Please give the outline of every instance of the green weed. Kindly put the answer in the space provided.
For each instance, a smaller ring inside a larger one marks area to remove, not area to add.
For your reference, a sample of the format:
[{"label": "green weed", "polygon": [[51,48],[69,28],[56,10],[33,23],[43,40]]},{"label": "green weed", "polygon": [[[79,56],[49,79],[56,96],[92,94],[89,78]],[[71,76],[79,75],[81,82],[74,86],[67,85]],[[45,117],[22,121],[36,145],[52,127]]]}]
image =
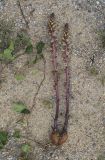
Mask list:
[{"label": "green weed", "polygon": [[30,112],[27,108],[27,107],[24,103],[19,101],[20,102],[14,102],[13,104],[13,108],[12,106],[13,111],[17,112],[18,113],[29,114]]},{"label": "green weed", "polygon": [[8,132],[6,131],[0,131],[0,149],[3,149],[6,144],[8,141]]},{"label": "green weed", "polygon": [[25,79],[25,76],[22,74],[17,73],[16,75],[15,73],[15,78],[17,81],[21,81]]}]

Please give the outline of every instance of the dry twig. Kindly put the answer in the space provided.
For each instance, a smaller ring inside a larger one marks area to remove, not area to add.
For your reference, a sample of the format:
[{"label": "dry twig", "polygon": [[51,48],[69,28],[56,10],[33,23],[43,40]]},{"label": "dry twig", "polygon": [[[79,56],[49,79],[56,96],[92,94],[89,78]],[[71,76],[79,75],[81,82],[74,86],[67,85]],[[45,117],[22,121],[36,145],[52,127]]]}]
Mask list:
[{"label": "dry twig", "polygon": [[28,28],[29,30],[29,23],[26,18],[23,11],[20,1],[21,0],[17,0],[17,4],[20,10],[22,16],[25,22],[27,30]]}]

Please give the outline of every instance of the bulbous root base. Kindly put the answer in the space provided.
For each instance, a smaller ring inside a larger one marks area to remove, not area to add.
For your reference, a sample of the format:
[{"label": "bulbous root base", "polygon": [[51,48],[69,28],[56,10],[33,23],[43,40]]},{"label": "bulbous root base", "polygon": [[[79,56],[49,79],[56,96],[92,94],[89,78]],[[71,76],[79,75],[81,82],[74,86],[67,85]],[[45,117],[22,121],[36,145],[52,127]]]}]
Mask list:
[{"label": "bulbous root base", "polygon": [[67,140],[68,138],[68,134],[66,133],[61,134],[58,132],[52,132],[51,135],[50,139],[51,139],[52,144],[56,145],[60,145],[64,144]]}]

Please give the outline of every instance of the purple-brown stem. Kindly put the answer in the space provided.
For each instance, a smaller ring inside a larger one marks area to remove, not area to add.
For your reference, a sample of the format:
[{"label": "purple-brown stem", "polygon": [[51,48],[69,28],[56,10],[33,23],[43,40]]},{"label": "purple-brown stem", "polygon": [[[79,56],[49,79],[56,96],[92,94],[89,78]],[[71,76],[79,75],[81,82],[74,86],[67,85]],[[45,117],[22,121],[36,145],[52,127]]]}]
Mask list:
[{"label": "purple-brown stem", "polygon": [[56,43],[55,28],[55,17],[53,12],[50,16],[50,18],[48,24],[48,28],[51,39],[51,52],[52,58],[53,72],[54,86],[56,101],[56,109],[54,121],[53,131],[58,131],[58,126],[57,121],[58,123],[59,109],[59,86],[58,84],[59,80],[57,63],[57,48]]},{"label": "purple-brown stem", "polygon": [[63,131],[61,132],[66,133],[67,133],[68,124],[69,116],[69,110],[70,96],[70,74],[69,63],[68,50],[69,52],[68,39],[68,33],[69,27],[67,23],[66,23],[64,27],[63,40],[63,52],[62,56],[63,54],[63,59],[65,67],[64,71],[65,69],[65,84],[66,94],[65,92],[66,96],[66,106],[65,119],[63,129]]}]

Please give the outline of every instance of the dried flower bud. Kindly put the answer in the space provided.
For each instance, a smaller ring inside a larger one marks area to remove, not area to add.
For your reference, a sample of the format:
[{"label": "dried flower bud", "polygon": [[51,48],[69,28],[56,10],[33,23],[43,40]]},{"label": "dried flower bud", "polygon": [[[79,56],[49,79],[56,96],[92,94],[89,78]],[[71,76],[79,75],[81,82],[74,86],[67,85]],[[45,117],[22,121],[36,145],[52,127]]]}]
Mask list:
[{"label": "dried flower bud", "polygon": [[50,13],[50,18],[48,23],[48,27],[49,33],[51,33],[55,31],[55,16],[53,12],[51,15]]}]

